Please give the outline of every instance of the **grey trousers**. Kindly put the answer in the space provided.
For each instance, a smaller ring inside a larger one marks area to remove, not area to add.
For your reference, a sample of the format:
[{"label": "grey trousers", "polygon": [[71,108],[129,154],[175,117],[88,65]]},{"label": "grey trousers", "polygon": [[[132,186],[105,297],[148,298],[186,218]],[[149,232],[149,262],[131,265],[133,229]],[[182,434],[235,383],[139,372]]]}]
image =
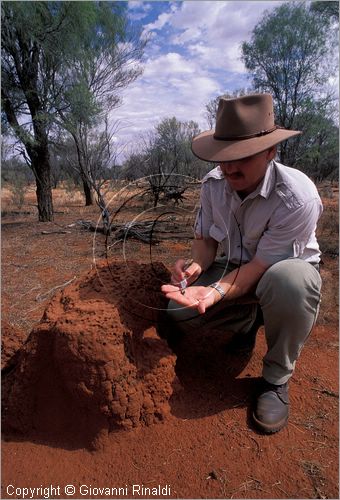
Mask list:
[{"label": "grey trousers", "polygon": [[[171,300],[168,306],[168,313],[182,331],[198,333],[200,328],[207,325],[241,334],[247,333],[256,319],[257,307],[261,307],[264,319],[265,335],[268,349],[263,361],[263,377],[269,382],[275,384],[283,384],[291,377],[302,348],[310,333],[318,315],[321,293],[321,278],[317,269],[308,262],[298,259],[288,259],[279,262],[270,267],[264,274],[257,285],[253,299],[246,303],[237,300],[228,302],[227,297],[209,309],[202,315],[198,314],[196,310],[182,306]],[[195,284],[206,286],[220,279],[237,266],[227,265],[225,258],[218,258],[210,268],[199,277]]]}]

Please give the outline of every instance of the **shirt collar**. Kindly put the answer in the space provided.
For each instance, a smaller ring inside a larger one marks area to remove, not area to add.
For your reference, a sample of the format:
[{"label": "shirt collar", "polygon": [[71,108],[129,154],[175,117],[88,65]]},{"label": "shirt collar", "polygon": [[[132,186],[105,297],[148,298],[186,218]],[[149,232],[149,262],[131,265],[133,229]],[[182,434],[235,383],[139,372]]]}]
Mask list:
[{"label": "shirt collar", "polygon": [[267,199],[269,197],[273,190],[275,186],[276,179],[275,162],[272,160],[269,164],[264,178],[263,180],[258,187],[255,192],[256,192],[258,188],[259,190],[258,194]]}]

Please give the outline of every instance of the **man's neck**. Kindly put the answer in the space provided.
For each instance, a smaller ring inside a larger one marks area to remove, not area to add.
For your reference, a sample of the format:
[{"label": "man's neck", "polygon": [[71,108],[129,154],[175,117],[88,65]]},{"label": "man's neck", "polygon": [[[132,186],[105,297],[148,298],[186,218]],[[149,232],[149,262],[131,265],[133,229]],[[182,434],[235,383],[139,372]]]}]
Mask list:
[{"label": "man's neck", "polygon": [[250,193],[243,191],[236,191],[236,192],[242,201],[243,200],[250,194]]}]

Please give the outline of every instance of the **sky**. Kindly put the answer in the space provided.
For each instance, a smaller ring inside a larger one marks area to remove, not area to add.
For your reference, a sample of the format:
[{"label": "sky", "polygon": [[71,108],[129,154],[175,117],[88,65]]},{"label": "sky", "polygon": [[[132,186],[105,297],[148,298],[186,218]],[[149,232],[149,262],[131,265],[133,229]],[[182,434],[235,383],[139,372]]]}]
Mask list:
[{"label": "sky", "polygon": [[[144,133],[153,129],[163,118],[175,116],[180,121],[195,120],[203,131],[209,128],[204,116],[205,106],[210,100],[226,92],[249,86],[250,82],[240,57],[241,53],[240,48],[242,42],[250,40],[252,31],[266,10],[271,10],[283,3],[282,1],[212,1],[188,0],[190,1],[128,1],[128,14],[132,23],[138,25],[149,38],[144,57],[144,73],[122,93],[123,104],[114,111],[114,119],[119,120],[120,128],[116,135],[117,145],[124,146],[125,156],[135,148]],[[119,159],[125,159],[123,153]]]}]

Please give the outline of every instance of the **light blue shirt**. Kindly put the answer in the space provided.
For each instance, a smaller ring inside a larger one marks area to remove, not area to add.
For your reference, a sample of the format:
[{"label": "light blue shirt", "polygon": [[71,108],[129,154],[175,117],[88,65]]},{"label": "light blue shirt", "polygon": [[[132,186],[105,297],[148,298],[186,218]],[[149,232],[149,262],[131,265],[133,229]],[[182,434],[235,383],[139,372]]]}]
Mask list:
[{"label": "light blue shirt", "polygon": [[255,256],[268,265],[290,258],[299,258],[315,264],[320,261],[320,251],[315,233],[318,220],[322,212],[322,202],[314,184],[303,172],[272,161],[268,166],[265,177],[256,189],[243,200],[230,187],[219,166],[210,171],[202,180],[201,199],[201,206],[195,221],[195,233],[203,237],[211,237],[221,244],[222,250],[233,264],[247,263]]}]

